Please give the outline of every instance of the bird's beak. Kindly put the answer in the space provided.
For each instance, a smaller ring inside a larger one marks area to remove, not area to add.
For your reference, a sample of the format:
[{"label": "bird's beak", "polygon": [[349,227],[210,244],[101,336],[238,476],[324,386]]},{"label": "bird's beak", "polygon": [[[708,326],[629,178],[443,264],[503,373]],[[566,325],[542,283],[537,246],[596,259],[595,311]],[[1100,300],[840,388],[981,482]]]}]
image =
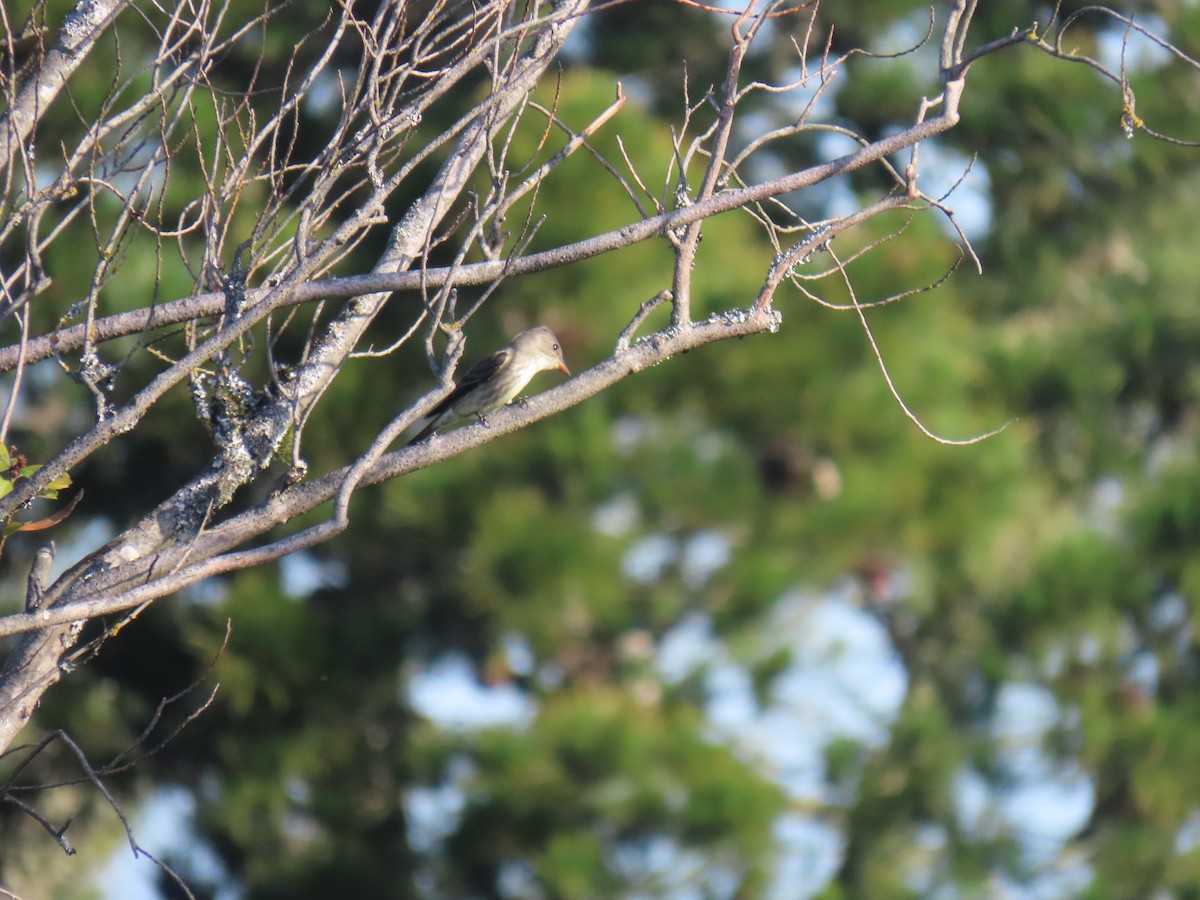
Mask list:
[{"label": "bird's beak", "polygon": [[560,361],[558,366],[558,370],[569,377],[571,376],[571,374],[565,363]]}]

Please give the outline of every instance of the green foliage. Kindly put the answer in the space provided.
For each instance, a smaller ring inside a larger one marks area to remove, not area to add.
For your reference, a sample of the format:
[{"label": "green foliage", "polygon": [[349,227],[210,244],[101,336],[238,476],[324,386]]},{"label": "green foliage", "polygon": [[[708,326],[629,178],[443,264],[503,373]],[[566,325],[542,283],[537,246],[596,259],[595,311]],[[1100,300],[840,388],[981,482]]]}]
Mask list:
[{"label": "green foliage", "polygon": [[778,789],[740,763],[729,750],[704,740],[697,714],[687,707],[649,708],[633,702],[623,691],[600,688],[583,690],[547,702],[529,732],[498,731],[481,733],[471,749],[479,772],[467,789],[472,798],[456,836],[447,847],[452,863],[445,874],[452,894],[486,891],[502,862],[524,860],[547,895],[558,897],[584,897],[625,892],[651,873],[624,873],[612,867],[611,844],[635,846],[642,840],[667,839],[698,848],[713,861],[733,855],[746,892],[760,884],[770,855],[769,821],[783,809]]},{"label": "green foliage", "polygon": [[[18,480],[30,478],[42,468],[42,464],[30,464],[24,455],[17,452],[17,447],[8,448],[0,444],[0,498],[10,493]],[[19,519],[13,519],[4,523],[0,543],[2,547],[3,540],[19,532],[39,530],[53,526],[68,514],[73,507],[73,503],[52,516],[32,522]],[[57,499],[60,492],[71,486],[72,482],[70,475],[64,472],[51,480],[37,495],[39,499],[50,500]]]},{"label": "green foliage", "polygon": [[[1,497],[11,492],[15,481],[22,478],[28,478],[42,468],[42,464],[29,464],[24,456],[0,444],[0,493]],[[52,480],[38,496],[43,499],[56,499],[59,492],[67,488],[72,484],[69,475],[63,474]]]}]

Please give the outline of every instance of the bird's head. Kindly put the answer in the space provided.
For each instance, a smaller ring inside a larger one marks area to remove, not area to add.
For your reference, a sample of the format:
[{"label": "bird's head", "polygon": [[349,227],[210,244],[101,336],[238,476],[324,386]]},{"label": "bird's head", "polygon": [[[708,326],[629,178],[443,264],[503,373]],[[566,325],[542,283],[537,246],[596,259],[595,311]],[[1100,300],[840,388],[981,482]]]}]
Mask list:
[{"label": "bird's head", "polygon": [[539,326],[517,334],[512,340],[511,345],[518,357],[536,362],[537,371],[556,370],[569,376],[571,374],[564,361],[559,341],[550,329],[544,326]]}]

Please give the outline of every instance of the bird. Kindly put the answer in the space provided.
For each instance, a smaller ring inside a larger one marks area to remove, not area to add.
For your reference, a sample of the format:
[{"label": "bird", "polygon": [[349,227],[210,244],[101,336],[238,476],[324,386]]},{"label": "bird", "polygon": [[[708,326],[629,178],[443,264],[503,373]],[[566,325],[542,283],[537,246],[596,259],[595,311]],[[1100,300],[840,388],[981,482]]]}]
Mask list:
[{"label": "bird", "polygon": [[408,446],[421,442],[437,431],[459,425],[474,418],[482,421],[485,415],[510,403],[538,372],[556,370],[570,376],[570,372],[564,361],[558,340],[551,330],[543,325],[516,334],[503,348],[474,363],[453,390],[419,421],[420,429]]}]

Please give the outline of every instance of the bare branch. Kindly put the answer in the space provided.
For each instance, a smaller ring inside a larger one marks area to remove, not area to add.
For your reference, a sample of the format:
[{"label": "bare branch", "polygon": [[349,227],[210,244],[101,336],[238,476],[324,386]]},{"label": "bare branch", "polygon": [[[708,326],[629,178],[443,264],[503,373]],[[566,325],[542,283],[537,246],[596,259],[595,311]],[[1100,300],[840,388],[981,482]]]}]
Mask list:
[{"label": "bare branch", "polygon": [[45,111],[55,99],[73,72],[87,56],[96,42],[117,16],[128,4],[130,0],[82,0],[65,20],[54,44],[46,54],[41,64],[27,79],[22,87],[7,97],[8,109],[0,119],[0,171],[8,168],[15,153],[28,160],[23,145]]}]

